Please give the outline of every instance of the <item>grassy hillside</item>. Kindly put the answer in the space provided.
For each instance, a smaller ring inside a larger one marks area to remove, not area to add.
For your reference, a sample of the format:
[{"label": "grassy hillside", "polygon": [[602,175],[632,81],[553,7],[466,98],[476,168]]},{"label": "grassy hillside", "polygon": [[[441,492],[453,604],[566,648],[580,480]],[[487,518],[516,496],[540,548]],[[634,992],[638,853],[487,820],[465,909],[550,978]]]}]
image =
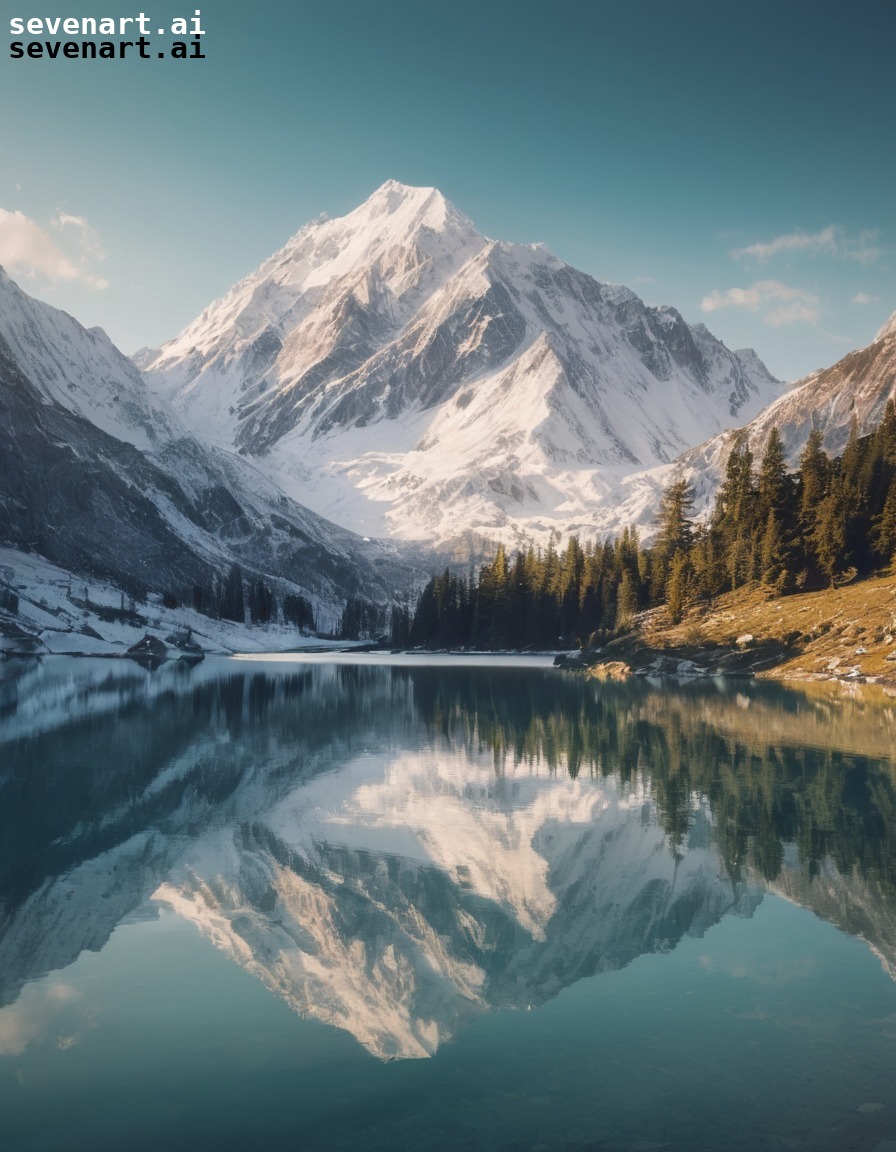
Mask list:
[{"label": "grassy hillside", "polygon": [[896,687],[896,572],[818,592],[774,598],[759,586],[744,588],[717,598],[710,607],[692,608],[679,624],[670,624],[664,607],[640,615],[633,631],[613,641],[589,658],[597,675],[610,662],[627,665],[630,669],[672,672],[722,672],[752,674],[770,678],[809,681],[842,680]]}]

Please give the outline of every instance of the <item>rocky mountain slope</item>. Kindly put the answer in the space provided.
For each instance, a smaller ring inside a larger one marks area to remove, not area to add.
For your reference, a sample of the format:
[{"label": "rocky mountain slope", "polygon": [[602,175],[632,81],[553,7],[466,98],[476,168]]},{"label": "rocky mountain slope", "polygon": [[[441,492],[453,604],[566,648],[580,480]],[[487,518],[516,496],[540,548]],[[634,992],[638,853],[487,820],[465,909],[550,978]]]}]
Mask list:
[{"label": "rocky mountain slope", "polygon": [[189,432],[168,404],[150,392],[133,364],[98,330],[85,330],[73,318],[28,296],[0,269],[0,544],[40,555],[72,573],[107,579],[140,598],[153,591],[192,603],[194,587],[209,591],[234,562],[280,582],[281,590],[300,593],[333,615],[347,596],[360,593],[383,602],[412,583],[414,575],[393,547],[365,541],[321,519],[285,496],[247,460],[208,445]]},{"label": "rocky mountain slope", "polygon": [[746,428],[754,453],[761,454],[772,427],[778,426],[790,461],[795,464],[813,426],[822,431],[826,450],[832,455],[840,455],[847,442],[852,416],[856,418],[860,435],[873,430],[880,423],[887,400],[896,397],[896,312],[867,347],[851,352],[829,368],[819,370],[792,385],[787,392],[761,412]]},{"label": "rocky mountain slope", "polygon": [[694,515],[699,519],[709,514],[732,447],[740,435],[746,436],[758,467],[772,428],[779,428],[789,465],[795,468],[813,426],[822,431],[825,450],[833,457],[841,453],[846,444],[853,414],[861,435],[876,428],[888,400],[896,396],[896,313],[867,347],[851,352],[834,364],[793,383],[750,421],[721,432],[681,454],[669,464],[634,471],[613,481],[606,490],[604,506],[597,511],[602,530],[614,534],[635,523],[648,535],[655,529],[654,518],[665,486],[680,475],[688,476],[695,489]]},{"label": "rocky mountain slope", "polygon": [[434,189],[412,188],[389,181],[346,218],[314,221],[161,349],[136,357],[148,380],[190,423],[251,458],[305,504],[359,532],[450,543],[467,535],[546,538],[551,531],[594,533],[610,489],[626,474],[668,461],[714,432],[751,418],[781,391],[753,351],[730,352],[701,325],[689,327],[673,307],[649,307],[627,288],[600,283],[557,259],[544,246],[507,244],[486,239]]}]

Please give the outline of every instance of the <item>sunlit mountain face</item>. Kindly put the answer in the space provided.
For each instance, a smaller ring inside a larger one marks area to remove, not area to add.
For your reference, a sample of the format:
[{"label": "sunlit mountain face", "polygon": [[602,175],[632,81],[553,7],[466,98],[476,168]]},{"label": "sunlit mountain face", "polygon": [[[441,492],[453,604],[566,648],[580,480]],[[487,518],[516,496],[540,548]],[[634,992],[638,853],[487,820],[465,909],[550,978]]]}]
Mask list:
[{"label": "sunlit mountain face", "polygon": [[166,666],[154,673],[101,660],[6,665],[0,698],[0,997],[12,1005],[27,982],[72,964],[84,950],[101,950],[122,920],[164,907],[196,925],[203,937],[297,1012],[348,1032],[380,1059],[429,1057],[473,1020],[495,1009],[537,1008],[584,978],[619,970],[640,956],[669,952],[732,915],[750,918],[770,890],[865,939],[888,971],[896,971],[896,797],[892,753],[894,710],[890,704],[810,698],[772,686],[599,686],[543,668],[430,668],[405,665],[266,665],[208,660],[194,669]]},{"label": "sunlit mountain face", "polygon": [[290,495],[337,523],[368,535],[460,547],[472,538],[547,541],[552,533],[594,535],[652,521],[654,491],[647,480],[632,489],[628,477],[665,464],[714,434],[751,419],[783,391],[753,350],[730,350],[701,324],[689,326],[674,306],[650,307],[626,286],[601,283],[560,260],[542,245],[511,244],[487,238],[435,188],[412,187],[390,180],[344,218],[314,220],[162,347],[135,356],[150,387],[168,399],[191,428],[247,456]]}]

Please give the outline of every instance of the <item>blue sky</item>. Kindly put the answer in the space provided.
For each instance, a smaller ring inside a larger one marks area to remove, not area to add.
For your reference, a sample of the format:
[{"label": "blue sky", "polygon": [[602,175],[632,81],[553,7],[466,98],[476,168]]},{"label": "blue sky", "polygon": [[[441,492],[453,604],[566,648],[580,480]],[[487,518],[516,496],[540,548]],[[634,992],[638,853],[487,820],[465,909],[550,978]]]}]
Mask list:
[{"label": "blue sky", "polygon": [[[489,237],[547,243],[558,256],[602,279],[626,283],[651,303],[673,303],[690,322],[703,321],[731,347],[754,346],[778,376],[792,379],[868,342],[896,307],[896,153],[894,145],[896,5],[887,0],[753,0],[749,3],[696,0],[257,0],[252,4],[221,0],[150,0],[56,7],[0,0],[3,56],[0,73],[0,261],[27,290],[106,330],[125,351],[163,342],[321,210],[337,216],[353,208],[387,178],[438,187]],[[154,28],[198,7],[203,13],[205,60],[10,60],[10,17],[147,13]]]}]

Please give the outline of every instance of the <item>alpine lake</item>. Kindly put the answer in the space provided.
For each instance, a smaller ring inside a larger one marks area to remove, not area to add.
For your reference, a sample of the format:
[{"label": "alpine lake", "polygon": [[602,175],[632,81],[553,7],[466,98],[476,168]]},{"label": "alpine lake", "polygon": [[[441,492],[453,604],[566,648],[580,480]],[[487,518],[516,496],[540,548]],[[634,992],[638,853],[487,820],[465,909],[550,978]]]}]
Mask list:
[{"label": "alpine lake", "polygon": [[287,1152],[632,1152],[748,1149],[896,1152],[896,701],[869,689],[809,693],[754,680],[596,682],[551,668],[549,658],[316,656],[167,663],[151,672],[129,661],[54,657],[0,664],[0,1147],[6,1152],[89,1152],[275,1149]]}]

